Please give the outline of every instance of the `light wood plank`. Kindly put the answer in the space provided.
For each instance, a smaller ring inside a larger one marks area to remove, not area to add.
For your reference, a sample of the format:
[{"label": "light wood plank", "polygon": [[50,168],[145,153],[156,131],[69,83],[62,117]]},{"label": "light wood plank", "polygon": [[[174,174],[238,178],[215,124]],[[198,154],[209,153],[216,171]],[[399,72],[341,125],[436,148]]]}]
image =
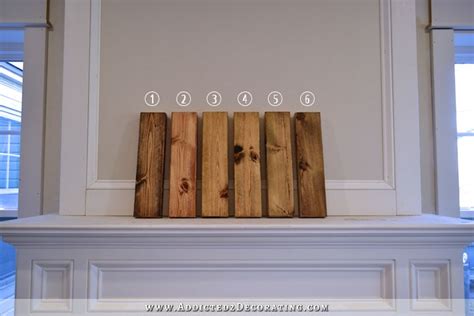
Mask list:
[{"label": "light wood plank", "polygon": [[324,166],[321,121],[320,113],[312,112],[296,113],[295,118],[296,150],[298,177],[298,190],[299,212],[299,217],[317,217],[322,218],[327,216]]},{"label": "light wood plank", "polygon": [[170,175],[169,217],[196,217],[196,194],[197,140],[197,113],[193,112],[173,112],[171,118],[171,152]]},{"label": "light wood plank", "polygon": [[265,117],[266,153],[267,167],[267,183],[268,213],[269,217],[292,217],[294,214],[294,191],[293,176],[292,155],[290,112],[266,112]]},{"label": "light wood plank", "polygon": [[134,217],[145,218],[161,217],[163,213],[163,190],[166,131],[166,122],[167,118],[165,113],[141,113],[140,116],[138,149],[135,192],[134,213]]},{"label": "light wood plank", "polygon": [[202,217],[229,217],[228,188],[228,117],[227,112],[204,112],[203,117],[202,152]]},{"label": "light wood plank", "polygon": [[255,112],[236,112],[234,115],[234,172],[235,194],[235,217],[262,217],[261,185],[260,142],[259,113]]}]

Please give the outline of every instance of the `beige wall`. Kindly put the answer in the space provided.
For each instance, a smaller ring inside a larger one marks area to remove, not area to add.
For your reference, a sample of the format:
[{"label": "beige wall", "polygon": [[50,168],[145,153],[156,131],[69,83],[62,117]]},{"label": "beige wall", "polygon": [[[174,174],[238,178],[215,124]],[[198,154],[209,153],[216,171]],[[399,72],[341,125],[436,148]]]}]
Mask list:
[{"label": "beige wall", "polygon": [[[150,58],[138,58],[134,60],[128,60],[120,54],[117,55],[107,51],[107,47],[112,48],[107,44],[101,55],[108,54],[107,62],[103,66],[107,75],[102,77],[104,87],[102,91],[114,91],[114,85],[107,86],[108,78],[120,76],[120,71],[129,71],[134,62],[138,63],[139,70],[132,77],[126,84],[134,84],[134,79],[141,80],[145,83],[149,82],[155,84],[150,86],[141,83],[138,89],[131,89],[134,94],[131,100],[126,94],[102,94],[101,101],[107,104],[104,109],[108,106],[111,117],[107,116],[104,120],[104,124],[101,133],[110,139],[112,146],[107,150],[101,152],[104,161],[111,161],[110,165],[101,162],[102,168],[99,168],[99,176],[115,179],[132,178],[134,167],[127,168],[134,165],[136,141],[134,135],[120,135],[125,137],[114,138],[112,127],[116,119],[120,120],[120,109],[117,114],[113,109],[116,103],[114,97],[118,100],[125,98],[128,105],[136,102],[136,107],[132,109],[123,107],[126,111],[137,112],[141,110],[149,110],[135,100],[141,100],[141,94],[157,85],[166,87],[166,95],[162,95],[162,104],[172,104],[174,97],[169,91],[177,92],[177,88],[181,85],[188,89],[200,98],[206,89],[210,88],[211,84],[203,84],[201,73],[192,73],[188,76],[180,76],[173,71],[173,61],[169,60],[161,66],[166,70],[165,74],[175,74],[176,77],[154,75],[153,71],[147,72],[147,69],[155,69],[149,65]],[[59,149],[60,137],[59,133],[61,97],[63,28],[63,18],[64,0],[54,0],[50,2],[49,19],[53,26],[49,33],[47,107],[46,129],[45,133],[46,141],[44,193],[44,206],[45,212],[57,211],[58,207],[59,181]],[[434,208],[434,174],[431,100],[430,80],[430,36],[424,31],[429,22],[429,0],[417,0],[418,50],[419,90],[420,104],[422,188],[423,208],[425,212],[432,212]],[[217,62],[221,67],[217,70],[211,68],[211,75],[223,69],[234,75],[225,81],[219,80],[210,83],[217,88],[233,94],[246,86],[238,83],[246,82],[244,76],[235,78],[236,65],[227,65],[225,60],[207,60],[200,57],[198,65],[206,70],[208,64]],[[294,70],[288,69],[291,78],[289,82],[292,88],[286,91],[287,82],[282,82],[278,85],[265,83],[264,78],[260,78],[258,72],[252,72],[252,67],[246,68],[251,74],[250,78],[256,77],[256,81],[262,82],[262,90],[267,91],[276,85],[287,97],[294,98],[298,95],[297,83],[303,82],[305,70],[300,62],[292,60],[290,64],[298,66]],[[288,34],[285,40],[296,45],[291,49],[285,50],[281,56],[273,56],[271,50],[266,51],[261,47],[257,35],[253,36],[251,28],[244,33],[232,35],[230,44],[239,46],[236,39],[243,39],[250,42],[259,47],[262,54],[259,58],[273,58],[281,65],[289,64],[286,54],[292,54],[294,49],[298,47],[294,34]],[[105,33],[104,43],[115,41],[122,44],[126,52],[134,51],[136,41],[143,45],[143,31],[148,32],[150,30],[136,28],[132,25],[127,29],[124,24],[117,23],[116,26],[121,27],[120,38],[114,38],[115,35]],[[329,174],[335,179],[342,178],[348,173],[356,173],[351,176],[375,178],[380,176],[380,168],[376,166],[365,173],[357,174],[360,169],[351,169],[346,171],[330,166]],[[181,60],[184,52],[168,50],[164,47],[154,46],[157,50],[153,52],[154,56],[174,57]],[[120,21],[120,12],[113,13],[111,8],[105,17],[105,22],[110,21],[109,26],[115,25],[113,21]],[[340,39],[341,43],[341,49],[357,46],[350,41],[358,41],[350,36],[345,36]],[[311,58],[307,60],[324,67],[324,61],[318,60],[318,54],[303,54],[302,59]],[[379,151],[380,133],[375,135],[364,135],[370,138],[375,137],[370,143],[375,144],[373,157]],[[112,159],[124,154],[125,170],[116,164]],[[380,97],[375,94],[363,96],[360,100],[355,99],[355,105],[364,100],[374,100]],[[273,25],[271,21],[263,22],[261,27],[280,27],[283,32],[285,24]],[[354,21],[346,21],[340,20],[334,21],[321,19],[329,23],[354,25]],[[339,77],[343,84],[345,79],[341,73],[335,72],[330,79],[335,81]],[[319,87],[327,77],[322,77],[321,82],[312,82],[305,87]],[[370,37],[377,36],[379,30],[369,29],[364,29]],[[356,14],[365,14],[346,7],[355,19],[362,18]],[[142,51],[135,52],[137,57],[149,57],[150,52]],[[159,31],[147,33],[149,40],[155,38],[161,33]],[[363,57],[371,47],[361,47],[359,52]],[[262,104],[266,101],[261,96],[257,96],[255,102]],[[246,52],[242,51],[243,56],[230,56],[240,58],[251,58]],[[195,21],[199,26],[204,28],[213,26],[200,23],[202,21]],[[179,27],[179,23],[168,20],[170,26]],[[176,86],[171,87],[161,80],[166,79]],[[199,103],[197,111],[208,109]],[[264,16],[265,11],[257,12],[253,16]],[[336,98],[343,94],[343,88],[339,94],[331,94]],[[133,121],[123,123],[135,126],[137,122]],[[115,140],[123,141],[123,144],[114,144]],[[201,57],[203,52],[197,51],[194,53]],[[349,55],[348,65],[354,62]],[[150,20],[144,23],[154,23],[151,15]],[[350,113],[349,117],[357,116],[357,113]],[[369,22],[372,26],[376,27],[376,22]],[[284,111],[293,109],[283,106]],[[366,4],[370,2],[364,0],[359,3]],[[269,67],[272,63],[267,63],[263,68]],[[364,102],[369,106],[374,101]],[[368,130],[377,131],[376,126]],[[173,35],[166,40],[173,41]],[[224,107],[221,109],[231,111],[229,108]],[[208,79],[213,77],[210,75],[203,78]],[[344,139],[344,135],[340,135],[339,139]],[[186,30],[174,29],[178,32]],[[200,10],[198,5],[194,10]],[[165,22],[167,17],[162,15]],[[229,53],[223,46],[224,52]],[[365,159],[363,156],[356,159]],[[378,69],[371,70],[376,73]],[[125,0],[120,2],[125,5]],[[192,83],[197,82],[197,86]]]}]

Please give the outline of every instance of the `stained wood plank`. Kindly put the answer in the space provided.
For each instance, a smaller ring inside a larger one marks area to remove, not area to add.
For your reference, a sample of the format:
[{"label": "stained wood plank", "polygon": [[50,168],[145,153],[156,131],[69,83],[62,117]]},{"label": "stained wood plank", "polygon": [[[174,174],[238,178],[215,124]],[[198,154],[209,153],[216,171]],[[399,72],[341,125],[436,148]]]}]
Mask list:
[{"label": "stained wood plank", "polygon": [[320,113],[313,112],[295,113],[296,152],[297,161],[299,214],[300,217],[326,217],[327,215],[324,166],[321,121]]},{"label": "stained wood plank", "polygon": [[134,217],[141,218],[146,218],[161,217],[163,213],[163,189],[165,156],[166,126],[167,117],[165,113],[140,113],[139,136],[136,176],[134,210]]},{"label": "stained wood plank", "polygon": [[255,112],[236,112],[234,115],[234,170],[235,204],[235,217],[262,217],[261,185],[260,142],[259,113]]},{"label": "stained wood plank", "polygon": [[170,175],[169,217],[196,217],[196,178],[197,156],[197,113],[193,112],[173,112],[171,118],[171,150]]},{"label": "stained wood plank", "polygon": [[265,115],[265,134],[267,170],[267,185],[268,213],[269,217],[292,217],[294,214],[294,191],[293,176],[292,155],[290,112],[267,112]]},{"label": "stained wood plank", "polygon": [[202,155],[202,208],[201,217],[229,217],[228,188],[228,117],[227,112],[203,112]]}]

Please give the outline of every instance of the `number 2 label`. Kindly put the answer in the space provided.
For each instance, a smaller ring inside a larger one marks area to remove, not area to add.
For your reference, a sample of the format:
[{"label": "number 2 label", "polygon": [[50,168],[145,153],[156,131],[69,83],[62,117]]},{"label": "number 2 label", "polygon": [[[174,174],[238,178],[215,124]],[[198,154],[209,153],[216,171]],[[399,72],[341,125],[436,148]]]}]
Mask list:
[{"label": "number 2 label", "polygon": [[183,107],[187,106],[191,104],[191,95],[189,92],[185,91],[181,91],[177,94],[176,98],[176,102],[179,106],[183,106]]}]

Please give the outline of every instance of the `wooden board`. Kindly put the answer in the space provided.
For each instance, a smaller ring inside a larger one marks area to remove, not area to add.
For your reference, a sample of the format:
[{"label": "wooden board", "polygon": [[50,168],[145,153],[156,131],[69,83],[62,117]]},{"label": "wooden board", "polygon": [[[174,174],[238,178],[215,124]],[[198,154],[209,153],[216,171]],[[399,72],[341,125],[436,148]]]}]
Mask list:
[{"label": "wooden board", "polygon": [[294,193],[293,174],[292,155],[290,112],[267,112],[265,115],[265,134],[267,170],[267,185],[268,213],[269,217],[292,217],[294,214]]},{"label": "wooden board", "polygon": [[327,217],[325,182],[322,138],[320,113],[310,112],[306,113],[295,113],[295,120],[296,144],[296,151],[298,175],[298,190],[299,212],[300,217]]},{"label": "wooden board", "polygon": [[141,218],[148,218],[161,217],[163,213],[163,188],[165,155],[166,131],[166,125],[167,117],[165,113],[140,113],[139,136],[136,176],[134,210],[134,217]]},{"label": "wooden board", "polygon": [[261,217],[262,215],[260,156],[260,134],[259,113],[253,112],[236,112],[234,115],[234,169],[235,203],[235,217]]},{"label": "wooden board", "polygon": [[170,174],[169,217],[196,217],[196,183],[197,151],[197,113],[193,112],[173,112],[171,118],[171,149]]},{"label": "wooden board", "polygon": [[227,112],[203,112],[202,156],[202,217],[229,217],[228,188],[228,117]]}]

